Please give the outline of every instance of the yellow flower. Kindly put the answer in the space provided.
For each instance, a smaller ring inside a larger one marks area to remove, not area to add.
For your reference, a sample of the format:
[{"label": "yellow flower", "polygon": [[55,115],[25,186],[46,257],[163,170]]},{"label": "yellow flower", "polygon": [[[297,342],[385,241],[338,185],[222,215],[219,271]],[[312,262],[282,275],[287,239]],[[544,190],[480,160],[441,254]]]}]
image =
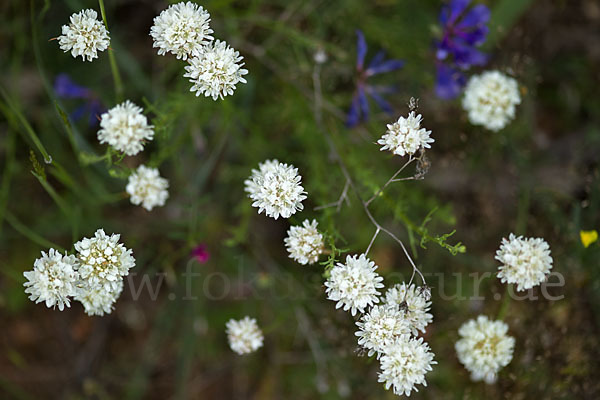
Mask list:
[{"label": "yellow flower", "polygon": [[585,231],[581,230],[580,233],[580,237],[581,241],[585,248],[589,247],[590,245],[598,240],[598,232],[595,230]]}]

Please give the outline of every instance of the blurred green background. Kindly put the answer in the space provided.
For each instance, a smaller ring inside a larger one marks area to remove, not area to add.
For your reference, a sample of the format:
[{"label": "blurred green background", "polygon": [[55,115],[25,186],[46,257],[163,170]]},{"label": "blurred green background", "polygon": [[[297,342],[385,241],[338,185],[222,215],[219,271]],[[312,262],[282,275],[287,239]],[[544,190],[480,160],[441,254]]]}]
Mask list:
[{"label": "blurred green background", "polygon": [[[169,4],[165,1],[106,0],[106,15],[122,85],[114,85],[107,51],[91,64],[63,53],[54,40],[71,14],[85,8],[100,10],[96,1],[5,0],[0,3],[0,171],[0,397],[10,399],[339,399],[394,399],[377,381],[377,362],[357,353],[354,320],[324,298],[323,265],[300,266],[288,258],[282,242],[289,225],[315,217],[335,248],[351,253],[365,251],[374,230],[354,195],[338,214],[334,208],[314,212],[314,207],[338,200],[345,181],[315,120],[313,92],[314,53],[323,48],[329,59],[319,68],[325,109],[322,121],[364,197],[370,197],[403,163],[374,144],[394,117],[406,114],[410,97],[419,98],[419,111],[436,141],[427,155],[432,165],[425,179],[394,184],[372,204],[374,216],[409,245],[420,270],[430,275],[434,319],[425,336],[439,362],[413,399],[594,399],[600,397],[599,319],[595,308],[600,306],[600,251],[597,242],[585,249],[578,238],[581,229],[600,229],[600,74],[600,4],[594,0],[485,0],[492,10],[491,33],[484,47],[491,57],[488,67],[511,72],[521,84],[523,101],[512,124],[496,134],[469,125],[458,101],[441,101],[433,95],[435,73],[433,45],[441,2],[430,0],[217,0],[200,2],[210,13],[216,37],[227,41],[243,55],[249,75],[233,96],[217,102],[190,94],[182,60],[157,55],[148,33],[154,17]],[[563,300],[539,300],[512,301],[505,318],[517,341],[514,358],[494,386],[472,382],[453,352],[459,325],[478,314],[497,315],[505,288],[495,277],[494,251],[510,232],[546,238],[552,249],[555,270],[565,277],[566,286],[549,290]],[[78,303],[62,312],[31,303],[24,292],[22,274],[47,247],[71,249],[72,243],[100,228],[119,234],[138,262],[112,315],[88,318]],[[52,82],[61,72],[93,91],[106,109],[126,98],[145,108],[157,135],[138,156],[110,163],[100,159],[107,148],[96,141],[97,127],[68,118],[82,102],[57,98]],[[397,84],[400,91],[388,97],[396,116],[375,112],[369,122],[348,130],[343,123],[354,89],[356,28],[364,31],[370,49],[368,59],[381,47],[392,58],[406,60],[405,68],[379,77],[382,84]],[[309,195],[304,211],[287,221],[258,216],[244,192],[243,182],[259,162],[272,157],[297,166]],[[157,167],[170,182],[167,206],[149,212],[130,204],[124,191],[128,171],[142,163]],[[242,358],[229,349],[224,331],[226,320],[255,316],[265,333],[265,348]],[[411,269],[397,244],[381,234],[370,251],[388,285],[410,278]],[[455,254],[434,242],[419,245],[423,235],[433,238],[455,231],[447,246],[463,243],[467,252]],[[212,256],[204,265],[190,258],[190,250],[204,243]],[[130,288],[140,288],[146,278],[157,296],[144,289],[136,300]],[[199,274],[189,286],[185,270]],[[476,289],[476,276],[490,272]],[[470,299],[477,290],[482,299]]]}]

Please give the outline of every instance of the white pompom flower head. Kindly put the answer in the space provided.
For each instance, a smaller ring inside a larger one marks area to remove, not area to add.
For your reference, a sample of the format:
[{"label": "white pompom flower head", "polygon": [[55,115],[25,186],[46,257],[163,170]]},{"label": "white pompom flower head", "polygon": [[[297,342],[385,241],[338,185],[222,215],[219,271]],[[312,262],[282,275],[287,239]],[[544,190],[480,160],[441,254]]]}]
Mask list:
[{"label": "white pompom flower head", "polygon": [[496,381],[499,370],[508,365],[512,359],[515,343],[515,339],[507,334],[508,330],[508,325],[500,320],[494,321],[483,315],[479,315],[477,319],[473,319],[466,322],[460,327],[458,333],[461,338],[455,345],[456,352],[459,360],[471,374],[472,381],[484,381],[488,384],[492,384]]},{"label": "white pompom flower head", "polygon": [[200,54],[204,46],[209,44],[214,38],[210,35],[214,32],[210,27],[210,14],[201,6],[195,3],[188,1],[171,5],[154,18],[154,23],[150,31],[150,35],[153,39],[153,47],[158,48],[158,55],[164,55],[167,53],[172,53],[179,59],[187,60],[190,57]]},{"label": "white pompom flower head", "polygon": [[143,150],[145,142],[153,139],[154,133],[153,126],[148,124],[147,118],[143,113],[143,109],[128,100],[116,106],[101,115],[100,125],[101,129],[98,132],[98,138],[100,143],[107,143],[115,149],[129,156],[135,155]]},{"label": "white pompom flower head", "polygon": [[135,260],[132,254],[132,250],[126,248],[123,244],[119,242],[120,234],[107,235],[103,229],[98,229],[92,238],[84,238],[74,244],[74,245],[80,265],[79,270],[81,280],[86,282],[86,285],[91,288],[97,285],[100,285],[117,290],[119,285],[118,282],[125,276],[129,275],[129,270],[135,266]]},{"label": "white pompom flower head", "polygon": [[383,278],[376,272],[377,266],[374,262],[367,258],[364,253],[359,256],[347,256],[345,264],[338,263],[331,269],[329,277],[325,283],[328,299],[336,302],[336,308],[343,308],[344,312],[349,310],[354,317],[358,312],[363,313],[366,308],[379,302],[379,289],[383,287]]},{"label": "white pompom flower head", "polygon": [[375,305],[370,309],[368,313],[363,314],[360,320],[355,324],[360,328],[355,334],[358,338],[358,344],[362,347],[368,350],[369,357],[376,353],[378,357],[403,334],[409,334],[411,329],[408,320],[404,317],[404,313],[400,311],[398,307],[393,305]]},{"label": "white pompom flower head", "polygon": [[258,326],[256,319],[245,316],[243,319],[239,320],[230,319],[226,324],[226,331],[230,347],[235,352],[240,355],[248,354],[257,350],[262,347],[264,338],[262,332]]},{"label": "white pompom flower head", "polygon": [[522,291],[527,290],[544,282],[552,267],[553,260],[550,254],[550,249],[548,244],[543,238],[528,238],[518,237],[511,233],[508,239],[503,238],[500,248],[497,250],[495,259],[501,262],[497,276],[503,283],[516,284],[518,291]]},{"label": "white pompom flower head", "polygon": [[85,285],[78,289],[75,299],[83,305],[85,313],[90,316],[103,316],[112,312],[114,308],[114,305],[122,293],[124,286],[123,279],[115,281],[114,285],[95,285],[89,286]]},{"label": "white pompom flower head", "polygon": [[252,206],[258,208],[258,213],[266,212],[264,214],[277,220],[280,217],[287,218],[304,208],[302,201],[306,199],[306,193],[301,183],[301,177],[298,173],[298,169],[291,165],[281,163],[277,160],[268,160],[259,164],[259,169],[253,169],[252,174],[245,182],[245,190],[248,194],[248,197],[253,201]]},{"label": "white pompom flower head", "polygon": [[285,245],[290,257],[302,265],[313,264],[317,262],[320,254],[322,254],[324,247],[323,236],[317,229],[318,224],[316,220],[309,221],[308,219],[303,221],[302,226],[292,226],[288,231],[288,236],[284,240]]},{"label": "white pompom flower head", "polygon": [[427,325],[432,322],[433,316],[429,312],[432,303],[427,298],[420,287],[417,287],[413,284],[408,285],[405,283],[395,285],[395,286],[387,290],[385,297],[385,304],[397,306],[409,325],[412,334],[416,336],[420,333],[424,333]]},{"label": "white pompom flower head", "polygon": [[52,248],[47,252],[41,252],[42,256],[35,260],[33,270],[24,272],[23,275],[28,281],[24,283],[26,293],[30,294],[29,299],[37,303],[44,302],[48,308],[58,307],[59,311],[63,311],[65,306],[70,308],[70,298],[76,294],[79,275],[78,271],[79,263],[76,257],[72,255],[62,254]]},{"label": "white pompom flower head", "polygon": [[189,90],[199,96],[202,94],[206,97],[210,97],[214,100],[222,99],[226,96],[233,95],[237,84],[247,82],[243,76],[249,72],[244,68],[243,57],[238,54],[240,53],[232,48],[224,41],[217,40],[203,47],[201,53],[195,56],[189,60],[189,65],[185,67],[186,72],[184,75],[193,85]]},{"label": "white pompom flower head", "polygon": [[129,274],[129,270],[135,266],[135,260],[132,251],[119,242],[120,234],[106,235],[103,229],[98,229],[92,238],[84,238],[74,244],[79,264],[79,278],[75,300],[80,301],[84,307],[86,314],[100,316],[111,313],[118,298],[122,292],[124,287],[123,278]]},{"label": "white pompom flower head", "polygon": [[98,57],[97,52],[107,50],[110,44],[110,40],[109,33],[102,22],[98,20],[98,15],[96,11],[92,9],[87,9],[71,15],[70,20],[70,25],[62,25],[62,34],[57,38],[61,49],[65,52],[70,52],[74,58],[81,56],[84,61],[91,61]]},{"label": "white pompom flower head", "polygon": [[388,150],[396,155],[403,156],[407,155],[412,156],[418,151],[427,148],[431,148],[430,143],[434,143],[434,139],[430,137],[431,131],[421,127],[422,118],[421,114],[417,115],[412,110],[407,117],[400,117],[396,122],[387,125],[387,132],[376,142],[382,146],[381,151]]},{"label": "white pompom flower head", "polygon": [[514,119],[516,111],[516,106],[521,103],[521,99],[517,81],[511,77],[504,74],[498,71],[488,71],[478,75],[472,76],[469,80],[466,86],[462,103],[463,108],[468,114],[469,121],[474,125],[481,125],[487,129],[495,132],[501,130]]},{"label": "white pompom flower head", "polygon": [[420,385],[427,386],[425,376],[437,362],[433,360],[434,355],[430,350],[429,345],[420,338],[414,338],[407,334],[403,334],[390,345],[387,346],[380,360],[380,365],[381,371],[378,376],[378,381],[383,383],[387,391],[391,386],[394,394],[410,396],[413,390],[418,392],[416,385]]},{"label": "white pompom flower head", "polygon": [[149,211],[156,207],[164,205],[169,196],[168,189],[169,185],[168,180],[160,176],[158,169],[148,167],[141,165],[128,177],[128,183],[126,187],[126,191],[130,196],[131,203],[135,205],[142,205],[142,207]]}]

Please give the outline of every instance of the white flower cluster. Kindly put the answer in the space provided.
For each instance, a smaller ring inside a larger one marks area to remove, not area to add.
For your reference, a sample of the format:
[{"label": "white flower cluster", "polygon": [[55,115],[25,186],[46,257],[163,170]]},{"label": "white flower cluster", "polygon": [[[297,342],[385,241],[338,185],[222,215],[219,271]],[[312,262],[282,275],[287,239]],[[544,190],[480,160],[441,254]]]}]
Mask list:
[{"label": "white flower cluster", "polygon": [[239,52],[230,47],[226,42],[217,40],[211,44],[205,46],[200,57],[195,57],[190,60],[189,65],[184,68],[188,72],[184,75],[193,84],[189,91],[196,92],[196,97],[202,94],[206,97],[210,97],[214,100],[233,94],[237,84],[247,82],[242,76],[248,73],[247,69],[242,68],[244,64],[242,63],[243,57],[239,55]]},{"label": "white flower cluster", "polygon": [[[148,119],[143,113],[143,109],[127,99],[126,101],[114,107],[107,112],[101,115],[100,129],[97,134],[100,143],[107,143],[115,149],[129,156],[135,155],[142,151],[146,142],[152,140],[154,136],[154,127],[148,123]],[[168,197],[168,181],[160,175],[157,169],[141,165],[129,176],[126,190],[130,197],[131,204],[142,205],[148,212],[155,207],[164,205]]]},{"label": "white flower cluster", "polygon": [[432,322],[433,318],[432,314],[428,313],[432,304],[422,293],[422,289],[413,284],[409,285],[402,283],[394,286],[387,291],[385,297],[385,303],[399,307],[403,312],[403,317],[407,320],[411,333],[416,336],[419,332],[424,333],[427,325]]},{"label": "white flower cluster", "polygon": [[198,55],[202,52],[202,47],[213,39],[211,35],[213,32],[209,25],[210,19],[210,14],[199,5],[188,1],[171,5],[160,13],[160,15],[154,18],[154,23],[151,28],[150,35],[154,40],[153,47],[158,48],[158,55],[164,55],[169,52],[176,55],[177,59],[187,60],[188,57]]},{"label": "white flower cluster", "polygon": [[481,315],[475,320],[469,320],[460,327],[458,332],[461,338],[455,345],[456,352],[459,360],[471,374],[472,380],[477,381],[483,380],[489,384],[494,383],[497,378],[497,374],[499,370],[509,364],[512,359],[515,342],[514,338],[507,335],[508,325],[501,321],[494,321],[490,320],[485,316]]},{"label": "white flower cluster", "polygon": [[[364,253],[359,256],[347,256],[346,264],[339,263],[331,269],[329,278],[325,283],[328,299],[336,301],[336,308],[342,308],[346,311],[350,310],[353,317],[357,312],[364,313],[356,325],[360,328],[355,334],[358,338],[358,345],[367,350],[369,356],[376,355],[380,362],[379,382],[383,382],[387,390],[391,387],[396,395],[410,395],[412,390],[418,391],[416,385],[422,384],[426,386],[425,374],[432,369],[434,355],[422,338],[415,338],[419,331],[424,332],[425,326],[433,320],[431,314],[427,313],[431,304],[414,284],[408,285],[404,283],[388,290],[384,304],[378,306],[380,293],[378,289],[383,287],[382,278],[375,271],[377,267],[374,262],[368,259]],[[372,307],[365,313],[366,307]]]},{"label": "white flower cluster", "polygon": [[[512,359],[515,342],[514,338],[507,335],[508,325],[501,320],[493,321],[480,314],[476,320],[469,320],[461,326],[458,332],[461,338],[455,345],[456,350],[459,360],[471,374],[471,378],[475,381],[483,380],[490,385],[496,381],[498,371],[510,363]],[[518,291],[528,290],[544,281],[551,269],[553,261],[548,243],[543,238],[524,238],[511,233],[508,239],[503,238],[500,248],[497,250],[495,258],[502,263],[497,276],[503,283],[516,284]]]},{"label": "white flower cluster", "polygon": [[123,290],[124,286],[123,280],[119,280],[109,287],[99,285],[95,286],[87,287],[80,289],[74,299],[81,302],[84,307],[85,312],[90,316],[94,315],[101,316],[111,313],[116,302]]},{"label": "white flower cluster", "polygon": [[368,313],[364,314],[356,324],[361,329],[354,334],[358,337],[358,344],[368,350],[368,357],[376,353],[378,358],[402,335],[410,333],[410,326],[408,320],[404,317],[404,313],[397,306],[385,304],[373,306]]},{"label": "white flower cluster", "polygon": [[392,387],[395,394],[402,395],[410,395],[412,390],[418,391],[416,385],[422,384],[426,386],[425,376],[436,362],[432,360],[434,355],[422,338],[417,338],[418,332],[425,332],[425,326],[432,321],[432,315],[427,312],[431,304],[425,297],[421,288],[403,283],[390,288],[386,293],[384,304],[374,306],[356,323],[360,330],[354,334],[359,337],[358,344],[367,350],[369,356],[376,353],[380,363],[379,381],[384,383],[386,389]]},{"label": "white flower cluster", "polygon": [[347,256],[345,264],[339,263],[331,269],[329,277],[325,283],[328,299],[336,302],[336,309],[343,308],[344,312],[350,310],[353,316],[358,312],[363,313],[365,308],[379,302],[379,297],[380,293],[377,289],[384,287],[383,282],[383,278],[375,271],[378,267],[374,262],[367,258],[364,253],[359,256]]},{"label": "white flower cluster", "polygon": [[309,264],[313,264],[318,261],[319,256],[323,251],[324,244],[323,241],[323,236],[317,229],[318,224],[316,220],[304,220],[303,225],[301,226],[292,226],[288,231],[288,236],[284,240],[285,245],[289,253],[289,257],[303,265]]},{"label": "white flower cluster", "polygon": [[69,307],[71,297],[83,304],[85,311],[88,315],[103,315],[111,312],[114,304],[123,290],[123,279],[135,265],[135,260],[130,249],[125,248],[123,244],[119,243],[120,235],[116,234],[106,235],[103,229],[98,229],[93,238],[85,238],[74,244],[77,255],[63,255],[53,249],[49,250],[48,254],[42,251],[42,257],[34,261],[34,270],[23,272],[28,281],[23,284],[26,288],[25,292],[30,294],[30,300],[38,302],[45,302],[47,307],[57,307],[62,311],[65,305]]},{"label": "white flower cluster", "polygon": [[247,316],[240,320],[230,319],[226,324],[226,331],[231,349],[235,352],[241,355],[253,352],[263,346],[263,340],[264,340],[262,332],[258,326],[256,319]]},{"label": "white flower cluster", "polygon": [[130,200],[133,205],[140,205],[150,212],[154,207],[164,205],[168,197],[168,181],[160,176],[158,169],[146,167],[145,165],[141,165],[129,176],[126,188],[127,193],[131,196]]},{"label": "white flower cluster", "polygon": [[500,248],[496,253],[496,259],[503,264],[499,267],[498,278],[504,283],[508,283],[517,284],[517,291],[527,290],[543,282],[550,271],[552,267],[553,260],[550,254],[550,249],[548,243],[544,240],[540,238],[523,238],[521,235],[517,237],[511,233],[509,239],[503,238]]},{"label": "white flower cluster", "polygon": [[154,20],[150,33],[154,41],[153,46],[158,48],[158,54],[163,55],[169,52],[176,55],[178,59],[188,60],[188,64],[185,68],[186,72],[184,75],[192,84],[190,91],[196,92],[196,96],[204,95],[214,100],[221,99],[228,95],[232,95],[238,83],[246,83],[244,77],[248,72],[244,67],[243,57],[224,41],[214,39],[212,35],[213,31],[209,26],[210,14],[200,6],[191,2],[181,2],[171,6],[162,12]]},{"label": "white flower cluster", "polygon": [[42,257],[35,260],[33,270],[24,272],[24,276],[28,281],[24,283],[26,293],[30,294],[29,299],[37,303],[44,302],[48,308],[57,306],[62,312],[65,305],[70,308],[70,297],[75,296],[76,292],[78,277],[78,261],[76,257],[72,255],[63,255],[54,249],[50,249],[47,254],[42,251]]},{"label": "white flower cluster", "polygon": [[152,140],[154,135],[153,126],[148,124],[147,118],[143,113],[143,109],[128,100],[114,107],[107,112],[101,115],[100,128],[97,135],[100,143],[107,143],[114,148],[130,156],[136,155],[143,150],[145,141]]},{"label": "white flower cluster", "polygon": [[431,148],[430,143],[434,142],[434,139],[430,138],[431,131],[421,127],[422,115],[416,115],[413,110],[407,117],[400,117],[395,123],[387,125],[387,132],[379,139],[377,143],[383,146],[380,151],[389,150],[394,154],[400,156],[409,155],[413,155],[419,150],[426,148]]},{"label": "white flower cluster", "polygon": [[259,164],[259,170],[254,169],[250,178],[245,181],[245,190],[253,201],[252,206],[259,208],[259,214],[264,211],[267,216],[277,219],[280,217],[287,218],[303,209],[302,201],[306,199],[306,193],[301,184],[301,177],[298,173],[298,170],[292,165],[281,163],[277,160],[268,160]]},{"label": "white flower cluster", "polygon": [[467,84],[462,102],[463,109],[467,112],[470,122],[475,125],[481,125],[492,131],[498,131],[504,128],[515,116],[516,105],[520,104],[521,100],[518,85],[516,80],[498,71],[487,71],[482,74],[471,77]]},{"label": "white flower cluster", "polygon": [[98,57],[96,52],[106,50],[110,44],[110,40],[109,33],[101,21],[97,20],[98,16],[96,11],[92,9],[87,9],[71,15],[70,20],[70,25],[62,25],[62,35],[58,37],[58,42],[62,51],[66,52],[70,51],[74,58],[81,56],[84,61],[91,61]]},{"label": "white flower cluster", "polygon": [[415,385],[420,385],[427,386],[425,376],[437,362],[433,360],[434,355],[430,350],[429,345],[420,338],[411,337],[410,335],[404,334],[386,349],[380,360],[381,371],[378,378],[379,382],[384,383],[386,390],[392,387],[394,394],[410,396],[412,391],[418,391]]}]

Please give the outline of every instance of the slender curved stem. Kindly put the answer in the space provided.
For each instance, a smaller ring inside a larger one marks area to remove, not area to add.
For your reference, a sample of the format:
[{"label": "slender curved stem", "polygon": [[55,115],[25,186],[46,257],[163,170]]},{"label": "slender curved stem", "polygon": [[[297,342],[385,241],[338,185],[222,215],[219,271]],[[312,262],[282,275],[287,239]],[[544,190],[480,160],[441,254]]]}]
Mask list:
[{"label": "slender curved stem", "polygon": [[[117,102],[119,102],[123,99],[123,95],[124,91],[122,81],[116,60],[115,56],[113,51],[109,47],[108,55],[115,88]],[[99,0],[99,5],[102,17],[106,30],[109,31],[106,16],[105,8],[103,0]]]},{"label": "slender curved stem", "polygon": [[[396,241],[401,247],[405,255],[408,259],[413,269],[413,278],[416,272],[425,285],[425,278],[421,272],[417,267],[411,257],[403,242],[393,233],[379,224],[370,211],[366,202],[362,199],[358,188],[350,175],[330,134],[324,128],[322,122],[322,108],[315,107],[315,120],[320,131],[324,137],[347,182],[354,193],[361,203],[364,211],[369,219],[377,229],[378,231],[382,231]],[[323,104],[320,81],[320,71],[319,66],[316,66],[313,75],[314,97],[315,104]]]},{"label": "slender curved stem", "polygon": [[381,194],[390,183],[402,180],[405,180],[405,178],[397,179],[396,178],[410,163],[414,161],[414,157],[410,156],[408,161],[385,183],[366,203],[366,206],[369,206],[370,203]]},{"label": "slender curved stem", "polygon": [[380,231],[380,229],[378,226],[365,252],[365,254],[368,254],[374,242]]}]

